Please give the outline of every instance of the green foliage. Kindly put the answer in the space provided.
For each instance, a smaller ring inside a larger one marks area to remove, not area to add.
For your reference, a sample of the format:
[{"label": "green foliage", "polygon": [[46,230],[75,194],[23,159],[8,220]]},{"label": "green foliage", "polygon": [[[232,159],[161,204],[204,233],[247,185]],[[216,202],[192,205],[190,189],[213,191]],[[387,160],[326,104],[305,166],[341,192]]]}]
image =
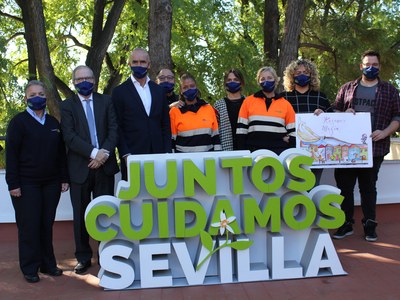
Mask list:
[{"label": "green foliage", "polygon": [[328,1],[316,1],[309,7],[302,31],[301,42],[321,47],[301,47],[300,52],[301,57],[310,58],[316,62],[321,76],[321,90],[327,93],[330,100],[334,100],[338,88],[344,83],[360,76],[360,56],[366,49],[373,49],[380,52],[382,66],[380,76],[383,80],[394,81],[399,78],[400,73],[398,67],[400,63],[399,46],[393,47],[400,39],[400,22],[396,8],[400,7],[400,1],[380,1],[366,0],[362,13],[358,19],[357,14],[361,1],[333,1],[328,15],[324,15],[323,11]]},{"label": "green foliage", "polygon": [[200,234],[201,242],[206,249],[211,252],[213,249],[213,243],[211,235],[206,232],[207,231],[201,231]]},{"label": "green foliage", "polygon": [[[224,95],[223,78],[223,73],[230,68],[237,68],[242,70],[246,79],[245,94],[250,94],[258,89],[254,79],[257,70],[262,64],[262,42],[263,36],[259,28],[262,28],[262,17],[258,16],[254,10],[249,8],[246,15],[240,16],[240,7],[235,1],[209,1],[205,0],[195,1],[178,1],[173,1],[173,9],[172,55],[178,74],[189,72],[196,77],[203,96],[206,100],[213,102]],[[186,16],[191,12],[190,18]],[[254,24],[250,29],[249,24]]]},{"label": "green foliage", "polygon": [[[264,0],[245,1],[223,0],[172,0],[173,14],[172,38],[171,45],[174,68],[178,75],[188,72],[194,75],[204,98],[212,103],[224,96],[223,73],[230,68],[238,68],[244,73],[246,84],[243,94],[250,95],[259,89],[255,79],[256,72],[263,64],[263,29]],[[301,34],[299,56],[314,60],[319,68],[321,80],[321,89],[333,101],[340,85],[359,76],[360,53],[369,48],[379,50],[382,55],[382,63],[381,78],[397,83],[400,81],[399,67],[400,63],[400,19],[398,15],[400,0],[318,1],[307,1],[307,7]],[[44,0],[44,12],[46,19],[46,27],[52,62],[56,75],[72,88],[71,79],[71,71],[76,65],[85,63],[87,50],[91,45],[91,36],[95,1],[90,0],[68,1]],[[24,30],[22,22],[2,15],[0,21],[0,48],[1,53],[0,64],[0,99],[2,107],[2,123],[5,115],[13,114],[6,109],[13,106],[19,108],[15,99],[22,99],[21,86],[25,84],[28,77],[27,51],[24,38],[21,34]],[[127,63],[130,51],[137,47],[147,48],[148,28],[148,0],[126,2],[108,52],[112,65],[110,70],[104,61],[99,83],[100,91],[105,87],[110,76],[110,72],[118,71],[124,80],[130,73]],[[21,12],[15,2],[10,0],[0,0],[0,11],[21,18]],[[284,8],[279,0],[280,18],[279,41],[284,34]],[[105,10],[105,18],[111,9],[113,1],[109,1]],[[276,65],[276,61],[269,64]]]}]

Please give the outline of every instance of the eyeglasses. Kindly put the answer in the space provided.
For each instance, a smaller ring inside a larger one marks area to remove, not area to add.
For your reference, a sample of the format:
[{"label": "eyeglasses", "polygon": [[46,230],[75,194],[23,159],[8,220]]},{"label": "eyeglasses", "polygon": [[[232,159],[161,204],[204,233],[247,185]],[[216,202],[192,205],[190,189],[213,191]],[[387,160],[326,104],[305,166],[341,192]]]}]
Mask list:
[{"label": "eyeglasses", "polygon": [[171,81],[175,79],[174,76],[168,75],[170,76],[160,76],[156,78],[160,81],[164,81],[166,80]]},{"label": "eyeglasses", "polygon": [[94,77],[80,77],[73,79],[77,82],[90,81],[94,79]]}]

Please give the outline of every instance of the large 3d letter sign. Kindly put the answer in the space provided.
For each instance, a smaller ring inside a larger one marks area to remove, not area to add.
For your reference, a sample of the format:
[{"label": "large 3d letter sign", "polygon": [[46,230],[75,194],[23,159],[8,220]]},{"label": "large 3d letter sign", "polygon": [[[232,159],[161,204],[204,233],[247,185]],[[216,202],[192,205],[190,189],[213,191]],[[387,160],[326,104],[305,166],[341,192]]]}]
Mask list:
[{"label": "large 3d letter sign", "polygon": [[345,274],[327,230],[337,228],[343,224],[345,216],[339,205],[344,201],[337,188],[325,185],[314,187],[315,178],[309,167],[313,161],[303,150],[289,149],[278,156],[270,151],[262,150],[251,153],[246,151],[180,154],[140,155],[128,157],[128,181],[119,181],[115,196],[102,196],[93,200],[87,209],[85,219],[88,232],[95,240],[102,241],[99,248],[101,268],[99,272],[100,285],[106,289],[129,289],[258,281],[312,277]]}]

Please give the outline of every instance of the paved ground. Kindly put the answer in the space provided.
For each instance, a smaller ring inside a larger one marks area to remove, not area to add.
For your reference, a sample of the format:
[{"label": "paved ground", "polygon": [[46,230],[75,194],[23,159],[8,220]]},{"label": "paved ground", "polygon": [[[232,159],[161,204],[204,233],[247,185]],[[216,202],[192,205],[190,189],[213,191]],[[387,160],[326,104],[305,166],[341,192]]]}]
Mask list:
[{"label": "paved ground", "polygon": [[15,224],[0,224],[0,299],[8,300],[17,299],[77,299],[81,300],[90,299],[192,299],[227,299],[231,300],[238,299],[333,299],[337,300],[354,299],[400,299],[400,204],[378,205],[378,243],[369,243],[363,240],[360,219],[360,207],[356,209],[357,222],[354,235],[342,240],[334,242],[343,267],[348,274],[347,276],[325,277],[310,279],[276,281],[176,288],[166,288],[139,290],[115,291],[103,291],[98,285],[96,260],[88,275],[77,275],[72,271],[75,264],[71,222],[56,222],[54,236],[55,253],[60,266],[64,271],[64,275],[56,278],[40,274],[41,282],[34,284],[28,284],[23,278],[18,267],[17,232]]}]

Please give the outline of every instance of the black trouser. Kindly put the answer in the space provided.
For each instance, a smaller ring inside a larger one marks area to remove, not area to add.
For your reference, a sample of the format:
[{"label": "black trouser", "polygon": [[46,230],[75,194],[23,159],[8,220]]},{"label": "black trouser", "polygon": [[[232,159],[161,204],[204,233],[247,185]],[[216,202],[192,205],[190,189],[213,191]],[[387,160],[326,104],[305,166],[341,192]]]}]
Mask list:
[{"label": "black trouser", "polygon": [[75,251],[75,256],[79,262],[87,261],[91,259],[93,254],[89,242],[89,235],[86,229],[84,218],[86,209],[92,198],[92,193],[94,198],[104,195],[114,195],[114,175],[109,176],[104,173],[103,168],[100,168],[95,170],[90,170],[88,177],[84,183],[80,184],[71,182],[70,189],[70,193],[73,210],[74,223]]},{"label": "black trouser", "polygon": [[311,169],[311,170],[315,176],[316,179],[315,186],[319,186],[320,184],[320,180],[322,176],[323,169],[321,168],[322,169],[316,168],[315,168]]},{"label": "black trouser", "polygon": [[337,186],[341,191],[341,194],[344,198],[341,207],[346,216],[346,221],[350,221],[354,223],[354,189],[357,178],[358,182],[361,199],[361,205],[364,217],[364,220],[370,219],[375,221],[376,217],[376,204],[377,198],[376,183],[378,179],[378,173],[383,160],[383,156],[373,158],[373,168],[351,168],[335,169],[335,178]]},{"label": "black trouser", "polygon": [[25,274],[36,274],[39,268],[54,269],[56,265],[52,241],[53,225],[55,218],[57,206],[59,202],[61,190],[61,185],[60,181],[52,181],[41,183],[21,183],[21,197],[12,197],[12,201],[15,211],[16,221],[18,229],[19,257],[20,269]]}]

